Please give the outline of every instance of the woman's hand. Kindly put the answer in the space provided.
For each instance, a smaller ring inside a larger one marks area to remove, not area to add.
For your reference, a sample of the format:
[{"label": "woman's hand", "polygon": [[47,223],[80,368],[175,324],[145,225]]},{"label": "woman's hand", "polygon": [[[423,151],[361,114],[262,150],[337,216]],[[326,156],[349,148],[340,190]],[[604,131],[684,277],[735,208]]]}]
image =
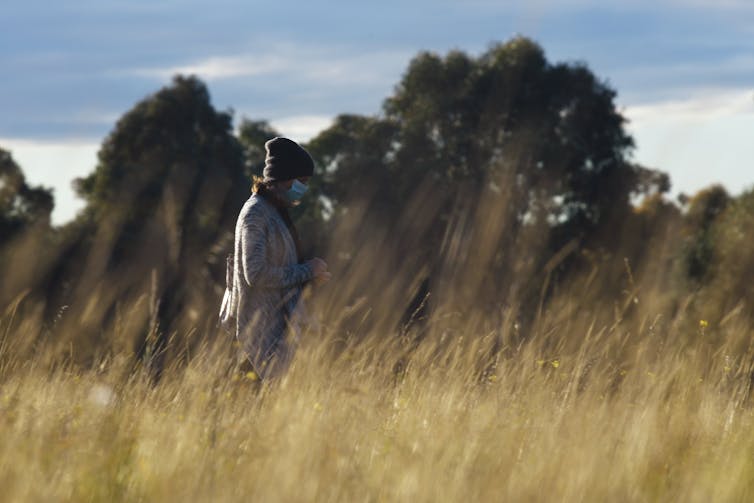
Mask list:
[{"label": "woman's hand", "polygon": [[306,263],[311,267],[314,277],[312,281],[315,286],[320,286],[328,282],[331,278],[331,273],[327,271],[327,263],[320,258],[313,258]]},{"label": "woman's hand", "polygon": [[327,272],[328,267],[326,262],[320,258],[316,258],[316,257],[306,262],[310,267],[315,277]]}]

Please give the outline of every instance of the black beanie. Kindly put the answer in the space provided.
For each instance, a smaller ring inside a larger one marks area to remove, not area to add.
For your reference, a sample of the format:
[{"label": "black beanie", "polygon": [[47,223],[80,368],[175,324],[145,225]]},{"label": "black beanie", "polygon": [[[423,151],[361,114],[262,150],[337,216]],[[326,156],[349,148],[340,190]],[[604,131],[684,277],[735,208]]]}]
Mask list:
[{"label": "black beanie", "polygon": [[308,152],[295,142],[285,137],[275,137],[265,143],[266,154],[265,165],[263,172],[264,177],[264,181],[284,181],[302,177],[312,176],[314,169],[314,163]]}]

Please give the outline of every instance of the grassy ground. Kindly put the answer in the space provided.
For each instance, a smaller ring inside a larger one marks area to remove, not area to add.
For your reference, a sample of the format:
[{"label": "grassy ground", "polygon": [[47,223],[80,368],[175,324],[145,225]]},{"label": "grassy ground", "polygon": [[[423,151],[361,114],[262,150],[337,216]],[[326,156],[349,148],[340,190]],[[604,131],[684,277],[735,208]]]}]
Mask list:
[{"label": "grassy ground", "polygon": [[[335,334],[309,334],[288,374],[278,382],[264,385],[230,368],[226,341],[201,349],[189,364],[168,369],[157,386],[125,355],[113,354],[91,369],[41,364],[42,358],[18,361],[5,354],[0,373],[0,501],[751,501],[754,497],[754,418],[748,397],[748,360],[727,355],[721,340],[737,341],[746,335],[735,329],[717,331],[718,350],[710,351],[704,337],[684,345],[681,325],[660,334],[652,325],[633,332],[601,329],[562,319],[530,340],[502,352],[493,365],[480,366],[494,337],[449,336],[440,323],[430,328],[430,335],[410,355],[402,345],[371,335],[358,344],[335,346]],[[570,329],[574,347],[552,345],[552,334]],[[711,335],[714,329],[702,322],[699,329]],[[402,372],[394,364],[402,357]]]}]

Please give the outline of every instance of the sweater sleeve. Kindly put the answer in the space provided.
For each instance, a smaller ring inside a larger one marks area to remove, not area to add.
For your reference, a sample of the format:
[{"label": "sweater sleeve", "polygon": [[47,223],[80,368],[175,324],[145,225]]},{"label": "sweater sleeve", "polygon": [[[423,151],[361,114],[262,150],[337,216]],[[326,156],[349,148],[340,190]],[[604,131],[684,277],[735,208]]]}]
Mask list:
[{"label": "sweater sleeve", "polygon": [[306,264],[296,264],[281,267],[273,266],[267,262],[267,241],[265,220],[262,215],[251,213],[244,220],[241,230],[242,263],[244,279],[249,286],[260,286],[266,288],[288,288],[305,283],[313,278],[313,272],[310,266]]}]

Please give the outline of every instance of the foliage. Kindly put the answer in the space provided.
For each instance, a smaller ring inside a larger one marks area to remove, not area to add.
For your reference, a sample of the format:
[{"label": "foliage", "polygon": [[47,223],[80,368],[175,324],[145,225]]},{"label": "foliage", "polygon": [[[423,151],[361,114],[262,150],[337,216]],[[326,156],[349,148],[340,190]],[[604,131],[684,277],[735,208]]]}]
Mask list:
[{"label": "foliage", "polygon": [[252,120],[245,118],[241,121],[238,130],[238,140],[244,149],[245,174],[248,180],[255,176],[262,176],[265,163],[265,156],[266,154],[264,146],[265,142],[275,137],[281,135],[265,120]]},{"label": "foliage", "polygon": [[413,59],[393,95],[385,100],[382,117],[342,116],[310,143],[321,164],[325,195],[345,209],[367,195],[380,194],[375,208],[391,221],[401,214],[418,185],[430,183],[439,198],[451,201],[459,186],[472,188],[470,198],[490,185],[511,197],[512,217],[518,221],[545,221],[571,234],[585,233],[626,213],[632,195],[665,191],[668,187],[667,177],[633,164],[628,160],[634,142],[624,129],[625,120],[614,105],[615,92],[582,64],[548,63],[540,46],[523,37],[493,46],[477,59],[457,50],[442,56],[423,52]]},{"label": "foliage", "polygon": [[754,323],[754,287],[751,280],[754,275],[754,253],[752,249],[751,233],[754,228],[754,191],[750,190],[734,198],[723,197],[725,193],[720,187],[714,187],[700,194],[710,201],[704,207],[703,217],[709,222],[704,234],[709,251],[708,256],[708,274],[703,277],[704,293],[708,303],[707,309],[711,319],[729,319],[734,313],[743,313]]},{"label": "foliage", "polygon": [[102,145],[96,170],[87,177],[76,181],[77,192],[86,200],[98,220],[114,214],[123,214],[124,222],[128,227],[137,227],[156,212],[159,202],[165,204],[165,198],[172,198],[172,208],[166,209],[182,228],[185,238],[200,242],[212,238],[219,224],[228,218],[222,214],[225,193],[239,185],[244,179],[241,147],[232,135],[232,119],[229,114],[216,112],[212,106],[206,86],[194,77],[185,78],[178,76],[171,85],[142,101],[120,119],[115,128]]},{"label": "foliage", "polygon": [[730,197],[725,189],[719,185],[714,185],[698,192],[688,203],[688,210],[685,218],[688,237],[685,244],[685,255],[686,271],[689,278],[697,282],[707,279],[714,261],[715,240],[714,231],[714,225],[729,203]]}]

